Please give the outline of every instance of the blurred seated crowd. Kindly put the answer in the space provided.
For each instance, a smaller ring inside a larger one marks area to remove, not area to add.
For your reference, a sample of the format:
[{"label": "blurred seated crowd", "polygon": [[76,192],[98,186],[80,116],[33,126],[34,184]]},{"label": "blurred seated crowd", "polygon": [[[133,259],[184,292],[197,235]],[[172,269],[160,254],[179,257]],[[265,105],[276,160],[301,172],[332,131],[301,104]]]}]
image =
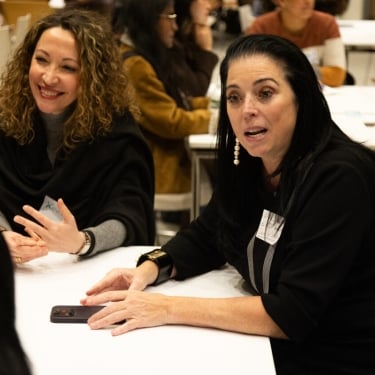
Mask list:
[{"label": "blurred seated crowd", "polygon": [[[216,1],[216,6],[215,11],[217,12],[218,18],[224,21],[226,25],[226,32],[234,34],[240,34],[241,30],[238,11],[236,8],[247,4],[251,6],[251,11],[254,16],[258,16],[274,10],[277,6],[278,0],[236,0],[237,7],[227,7],[223,6],[224,1]],[[315,10],[328,13],[334,16],[340,16],[346,11],[349,4],[349,0],[315,0]]]}]

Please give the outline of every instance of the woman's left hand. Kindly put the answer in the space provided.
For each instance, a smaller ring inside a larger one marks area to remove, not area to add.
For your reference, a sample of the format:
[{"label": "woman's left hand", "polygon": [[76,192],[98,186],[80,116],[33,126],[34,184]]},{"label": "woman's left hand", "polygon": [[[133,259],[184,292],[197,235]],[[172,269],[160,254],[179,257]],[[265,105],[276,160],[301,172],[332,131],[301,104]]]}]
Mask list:
[{"label": "woman's left hand", "polygon": [[82,245],[84,240],[84,234],[78,230],[74,216],[70,211],[61,198],[57,202],[58,208],[61,214],[62,218],[61,222],[56,222],[50,219],[29,205],[25,205],[23,209],[27,214],[34,218],[36,222],[19,215],[14,216],[15,222],[25,227],[25,231],[31,234],[36,235],[46,243],[49,251],[72,253],[77,252]]},{"label": "woman's left hand", "polygon": [[91,305],[101,304],[113,302],[89,318],[88,323],[91,329],[99,329],[104,328],[119,322],[124,322],[111,331],[111,335],[116,336],[130,331],[139,328],[151,327],[163,325],[168,323],[167,318],[170,304],[169,301],[170,297],[160,294],[131,290],[126,291],[112,291],[104,292],[95,296],[86,297],[86,304]]}]

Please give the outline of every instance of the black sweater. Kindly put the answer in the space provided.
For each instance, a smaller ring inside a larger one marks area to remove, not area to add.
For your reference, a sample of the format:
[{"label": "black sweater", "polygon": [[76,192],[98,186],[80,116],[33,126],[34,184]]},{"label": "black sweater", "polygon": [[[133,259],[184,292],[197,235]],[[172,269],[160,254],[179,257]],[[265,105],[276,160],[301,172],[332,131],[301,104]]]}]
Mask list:
[{"label": "black sweater", "polygon": [[34,126],[35,136],[30,144],[20,145],[13,139],[0,132],[0,209],[14,230],[23,233],[23,229],[12,221],[15,214],[25,215],[22,206],[27,204],[39,209],[46,195],[54,199],[62,198],[75,217],[79,229],[97,225],[109,219],[116,219],[124,223],[127,233],[124,245],[152,245],[154,240],[154,219],[153,214],[154,176],[152,155],[133,117],[128,112],[127,115],[114,117],[112,130],[108,135],[96,137],[95,141],[82,143],[72,152],[66,155],[62,152],[57,154],[54,166],[50,161],[47,154],[47,142],[45,130],[40,118],[36,119]]},{"label": "black sweater", "polygon": [[[163,247],[171,255],[177,271],[177,278],[182,279],[219,267],[226,262],[231,263],[260,296],[267,312],[285,333],[290,340],[271,339],[275,365],[278,374],[375,374],[375,163],[363,162],[353,153],[346,150],[345,146],[339,146],[322,154],[312,167],[307,178],[298,195],[292,213],[284,225],[280,238],[276,244],[268,274],[264,277],[264,271],[267,267],[264,261],[270,246],[256,235],[264,208],[274,213],[274,207],[278,207],[278,197],[260,191],[257,205],[244,209],[238,219],[239,226],[229,234],[221,218],[216,194],[201,215],[190,227]],[[253,263],[248,260],[249,248],[253,256]],[[249,243],[254,239],[254,247]],[[255,279],[251,280],[251,272]],[[265,288],[264,282],[270,286]]]}]

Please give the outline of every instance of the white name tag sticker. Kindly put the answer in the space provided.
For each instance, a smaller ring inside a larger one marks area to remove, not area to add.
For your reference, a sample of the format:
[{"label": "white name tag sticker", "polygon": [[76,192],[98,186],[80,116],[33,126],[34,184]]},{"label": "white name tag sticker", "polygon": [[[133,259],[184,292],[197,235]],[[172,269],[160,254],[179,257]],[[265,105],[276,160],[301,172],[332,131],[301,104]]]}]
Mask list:
[{"label": "white name tag sticker", "polygon": [[264,210],[262,216],[256,235],[256,237],[271,245],[275,245],[279,239],[281,235],[284,225],[282,217],[278,215],[267,210]]},{"label": "white name tag sticker", "polygon": [[62,219],[62,217],[57,205],[57,201],[48,196],[45,196],[44,200],[39,210],[40,214],[41,213],[50,219],[56,222],[60,222]]}]

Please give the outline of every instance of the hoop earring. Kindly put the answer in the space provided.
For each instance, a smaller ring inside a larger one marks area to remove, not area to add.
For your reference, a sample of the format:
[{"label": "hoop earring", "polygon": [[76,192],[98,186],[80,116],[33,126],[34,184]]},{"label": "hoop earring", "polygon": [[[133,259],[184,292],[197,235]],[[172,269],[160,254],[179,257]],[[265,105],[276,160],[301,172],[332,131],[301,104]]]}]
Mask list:
[{"label": "hoop earring", "polygon": [[235,166],[238,166],[240,163],[239,157],[240,151],[240,144],[237,138],[235,139],[234,154],[234,158],[233,162]]}]

